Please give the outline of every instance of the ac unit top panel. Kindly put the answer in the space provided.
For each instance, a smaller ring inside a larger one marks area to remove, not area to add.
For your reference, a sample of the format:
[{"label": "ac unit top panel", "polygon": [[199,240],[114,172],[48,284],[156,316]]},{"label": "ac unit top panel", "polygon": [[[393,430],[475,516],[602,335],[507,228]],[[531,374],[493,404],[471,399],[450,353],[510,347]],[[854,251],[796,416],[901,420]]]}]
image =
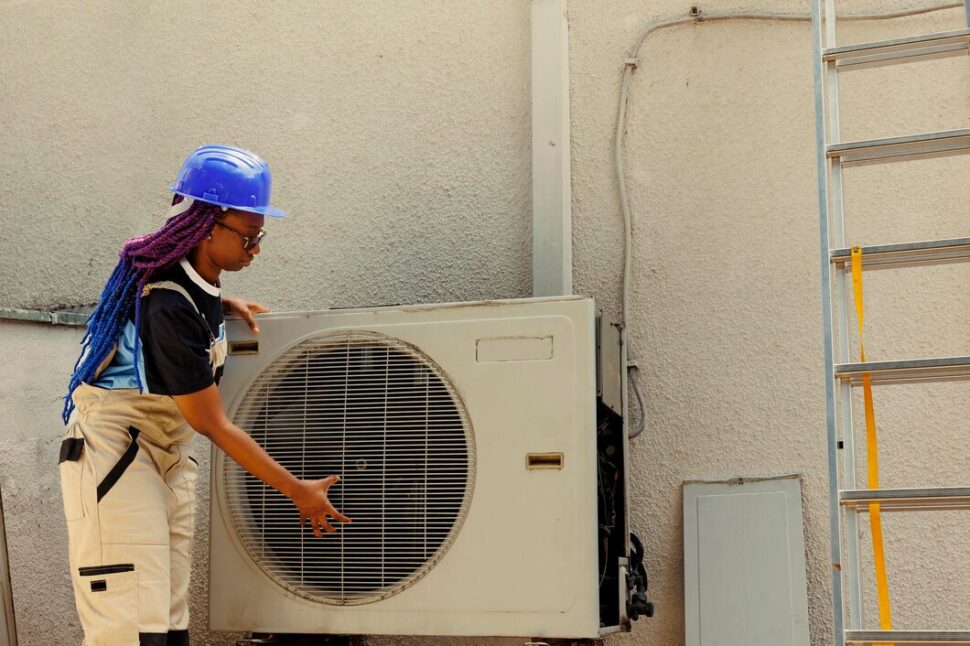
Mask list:
[{"label": "ac unit top panel", "polygon": [[415,313],[423,317],[432,312],[453,312],[452,316],[464,316],[467,312],[485,309],[490,310],[541,306],[548,304],[578,302],[592,304],[593,300],[582,296],[550,296],[548,297],[532,297],[528,298],[422,304],[385,305],[374,307],[354,307],[319,310],[272,312],[259,315],[260,321],[281,318],[300,318],[324,316],[337,316],[362,314],[383,316],[387,315]]}]

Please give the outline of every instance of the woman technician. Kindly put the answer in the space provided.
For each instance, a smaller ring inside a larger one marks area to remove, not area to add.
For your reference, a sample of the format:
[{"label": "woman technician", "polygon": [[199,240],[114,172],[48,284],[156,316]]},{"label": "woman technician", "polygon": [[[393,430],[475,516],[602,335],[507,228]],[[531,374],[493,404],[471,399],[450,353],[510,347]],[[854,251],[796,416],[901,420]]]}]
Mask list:
[{"label": "woman technician", "polygon": [[167,222],[158,231],[128,241],[89,321],[81,353],[70,381],[63,414],[67,427],[60,454],[62,489],[69,534],[69,555],[76,602],[87,646],[189,645],[188,591],[197,464],[188,452],[193,430],[203,434],[252,475],[290,498],[299,511],[301,526],[308,519],[316,536],[335,531],[327,518],[349,523],[328,501],[328,488],[340,479],[335,474],[320,480],[300,480],[275,461],[245,432],[226,418],[217,387],[227,352],[223,314],[239,315],[258,333],[254,314],[269,311],[256,303],[221,296],[220,273],[247,268],[261,250],[264,216],[281,217],[285,214],[269,206],[272,177],[268,165],[252,152],[229,146],[203,146],[186,158],[172,191],[176,193]]}]

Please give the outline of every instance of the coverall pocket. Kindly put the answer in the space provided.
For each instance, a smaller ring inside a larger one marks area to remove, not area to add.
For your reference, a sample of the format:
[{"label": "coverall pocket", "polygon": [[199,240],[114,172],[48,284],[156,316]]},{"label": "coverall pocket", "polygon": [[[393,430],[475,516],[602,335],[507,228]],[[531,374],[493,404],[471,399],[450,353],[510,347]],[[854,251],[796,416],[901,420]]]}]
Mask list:
[{"label": "coverall pocket", "polygon": [[194,515],[194,506],[196,498],[196,484],[199,472],[199,464],[192,456],[186,455],[185,459],[180,459],[177,469],[173,469],[172,476],[168,479],[168,483],[175,495],[176,500],[179,504],[188,506]]},{"label": "coverall pocket", "polygon": [[184,476],[190,484],[193,489],[198,478],[200,468],[197,460],[193,456],[188,456],[183,466],[183,472]]},{"label": "coverall pocket", "polygon": [[79,520],[85,516],[82,494],[82,484],[84,465],[84,440],[72,427],[64,436],[60,453],[59,466],[63,503],[66,521],[72,521]]},{"label": "coverall pocket", "polygon": [[138,597],[137,574],[132,564],[117,564],[110,565],[79,568],[82,589],[87,601],[87,607],[90,611],[86,618],[85,627],[86,643],[108,646],[127,646],[139,643],[138,624]]}]

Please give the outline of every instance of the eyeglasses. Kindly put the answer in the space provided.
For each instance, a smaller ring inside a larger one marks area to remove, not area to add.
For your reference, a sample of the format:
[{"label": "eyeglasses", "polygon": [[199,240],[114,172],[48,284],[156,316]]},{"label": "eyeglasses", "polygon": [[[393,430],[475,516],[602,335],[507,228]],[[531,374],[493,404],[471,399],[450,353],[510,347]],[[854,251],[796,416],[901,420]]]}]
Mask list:
[{"label": "eyeglasses", "polygon": [[223,227],[234,233],[242,238],[244,242],[243,248],[248,251],[259,245],[266,236],[266,230],[261,230],[254,236],[248,236],[223,223],[223,222],[216,220],[215,224]]}]

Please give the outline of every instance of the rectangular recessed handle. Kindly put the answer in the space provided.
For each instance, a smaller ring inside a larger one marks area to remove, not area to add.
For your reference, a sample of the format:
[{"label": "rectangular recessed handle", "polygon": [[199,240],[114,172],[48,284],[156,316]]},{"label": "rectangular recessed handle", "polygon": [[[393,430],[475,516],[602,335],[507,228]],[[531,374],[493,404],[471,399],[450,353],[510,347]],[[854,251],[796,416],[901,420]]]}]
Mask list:
[{"label": "rectangular recessed handle", "polygon": [[259,350],[258,340],[251,340],[230,341],[229,348],[228,354],[233,355],[251,355],[258,354]]},{"label": "rectangular recessed handle", "polygon": [[561,470],[563,467],[564,457],[564,453],[529,453],[526,462],[528,470]]}]

